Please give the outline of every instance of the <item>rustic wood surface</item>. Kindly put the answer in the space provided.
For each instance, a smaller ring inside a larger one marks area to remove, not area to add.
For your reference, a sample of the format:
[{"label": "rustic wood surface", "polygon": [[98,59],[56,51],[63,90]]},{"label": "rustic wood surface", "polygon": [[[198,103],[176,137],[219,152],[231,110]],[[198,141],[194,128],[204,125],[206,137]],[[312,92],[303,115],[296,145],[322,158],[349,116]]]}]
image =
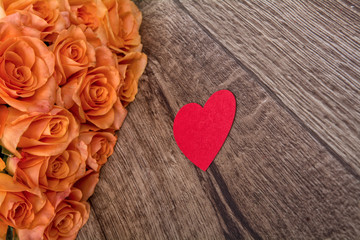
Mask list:
[{"label": "rustic wood surface", "polygon": [[[321,1],[258,1],[172,0],[152,1],[136,1],[143,13],[142,36],[145,51],[150,60],[141,81],[136,101],[129,106],[129,114],[121,130],[115,152],[101,172],[101,179],[90,202],[92,207],[91,218],[78,235],[79,239],[360,239],[360,27],[360,4],[357,0]],[[224,145],[209,169],[205,173],[187,160],[176,145],[172,132],[172,124],[177,111],[184,105],[193,101],[203,105],[211,94],[220,89],[230,89],[236,97],[237,109],[234,124]]]}]

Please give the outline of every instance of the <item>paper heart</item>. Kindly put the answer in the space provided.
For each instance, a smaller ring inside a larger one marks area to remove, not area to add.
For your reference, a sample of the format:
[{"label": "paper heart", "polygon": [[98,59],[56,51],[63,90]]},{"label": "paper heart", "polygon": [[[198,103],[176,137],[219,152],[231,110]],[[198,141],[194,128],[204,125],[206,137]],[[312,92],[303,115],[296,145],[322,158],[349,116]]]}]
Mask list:
[{"label": "paper heart", "polygon": [[231,128],[234,119],[236,107],[236,103],[234,95],[229,90],[221,90],[216,92],[211,96],[203,107],[195,103],[191,103],[184,106],[179,110],[175,118],[173,127],[174,137],[180,149],[188,159],[205,172],[221,148]]}]

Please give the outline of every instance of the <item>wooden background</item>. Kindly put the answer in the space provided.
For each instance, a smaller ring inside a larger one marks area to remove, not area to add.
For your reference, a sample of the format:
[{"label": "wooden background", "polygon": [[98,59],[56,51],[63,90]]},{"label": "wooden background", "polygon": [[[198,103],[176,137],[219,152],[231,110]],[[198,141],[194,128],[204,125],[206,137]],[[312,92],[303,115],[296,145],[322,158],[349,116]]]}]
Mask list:
[{"label": "wooden background", "polygon": [[[91,200],[92,210],[90,219],[79,234],[77,239],[360,239],[360,21],[360,4],[358,0],[306,1],[278,1],[154,0],[136,2],[143,12],[142,37],[145,52],[149,58],[148,66],[140,82],[136,101],[129,106],[129,114],[121,130],[115,152],[101,172],[101,179]],[[196,102],[203,105],[213,92],[222,89],[230,89],[237,98],[237,110],[233,127],[223,147],[208,170],[204,172],[187,160],[176,145],[172,132],[173,120],[178,110],[187,103]]]}]

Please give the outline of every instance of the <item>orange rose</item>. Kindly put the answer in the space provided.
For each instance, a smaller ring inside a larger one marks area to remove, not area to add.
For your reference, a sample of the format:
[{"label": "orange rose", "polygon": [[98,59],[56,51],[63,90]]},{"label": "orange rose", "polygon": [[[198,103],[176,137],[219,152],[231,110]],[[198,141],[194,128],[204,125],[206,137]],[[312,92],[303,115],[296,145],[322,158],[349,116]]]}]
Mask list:
[{"label": "orange rose", "polygon": [[3,133],[6,122],[8,116],[8,112],[9,112],[7,107],[4,105],[0,105],[0,114],[1,112],[0,117],[0,140],[2,137]]},{"label": "orange rose", "polygon": [[115,67],[109,66],[102,66],[88,71],[84,71],[72,77],[67,84],[61,88],[61,95],[64,106],[76,115],[82,123],[88,121],[102,129],[112,128],[119,129],[126,116],[127,112],[123,107],[119,100],[117,93],[120,83],[119,71]]},{"label": "orange rose", "polygon": [[38,187],[49,190],[58,192],[59,191],[64,191],[70,188],[75,181],[83,176],[85,173],[86,168],[85,159],[77,149],[70,149],[65,150],[63,153],[53,156],[37,156],[25,153],[23,158],[19,159],[16,157],[11,157],[7,159],[8,168],[8,172],[12,173],[14,178],[18,182],[22,183],[32,189]]},{"label": "orange rose", "polygon": [[48,25],[45,20],[29,12],[21,11],[23,12],[18,12],[5,17],[1,19],[0,27],[1,31],[0,37],[1,41],[3,41],[9,38],[19,36],[29,36],[37,38],[41,38],[42,33]]},{"label": "orange rose", "polygon": [[107,44],[107,38],[106,33],[103,26],[102,26],[107,13],[107,9],[104,4],[100,1],[96,0],[69,0],[64,2],[64,8],[68,11],[70,20],[73,24],[77,25],[82,28],[87,38],[88,42],[92,44],[95,47]]},{"label": "orange rose", "polygon": [[19,234],[20,239],[30,239],[21,233],[22,230],[31,229],[32,234],[31,235],[35,237],[31,239],[40,239],[46,226],[47,226],[54,215],[54,208],[44,193],[38,196],[23,190],[27,190],[18,183],[14,182],[10,175],[0,173],[0,221],[17,229]]},{"label": "orange rose", "polygon": [[8,227],[9,226],[1,221],[0,222],[0,239],[6,239],[6,238]]},{"label": "orange rose", "polygon": [[51,47],[55,55],[56,59],[56,69],[58,73],[59,80],[58,81],[60,85],[65,84],[67,79],[74,74],[82,70],[85,70],[89,67],[95,65],[95,51],[93,47],[87,41],[86,37],[84,33],[80,27],[71,26],[68,30],[63,30],[59,35],[54,43]]},{"label": "orange rose", "polygon": [[90,170],[88,171],[87,171],[86,175],[77,181],[74,185],[74,187],[80,189],[82,193],[82,197],[80,201],[87,201],[93,194],[96,186],[99,180],[99,172],[95,172],[91,170]]},{"label": "orange rose", "polygon": [[145,69],[147,62],[147,56],[143,53],[135,52],[131,52],[133,53],[129,53],[123,57],[118,57],[118,67],[120,74],[121,78],[124,79],[124,83],[121,87],[119,91],[119,97],[123,105],[126,106],[135,99],[135,95],[137,94],[138,88],[138,81]]},{"label": "orange rose", "polygon": [[11,22],[5,21],[1,21],[0,24],[0,41],[2,42],[10,38],[21,36],[23,35],[19,29],[19,27],[15,24]]},{"label": "orange rose", "polygon": [[[118,66],[117,61],[117,55],[112,52],[108,47],[104,46],[100,46],[95,49],[96,57],[96,67],[105,66],[112,66],[116,67]],[[120,87],[123,83],[123,82],[121,79],[120,83]]]},{"label": "orange rose", "polygon": [[68,0],[69,6],[68,5],[68,10],[70,14],[70,21],[74,24],[78,25],[83,24],[87,27],[91,28],[94,31],[96,31],[102,22],[107,12],[106,8],[101,1],[89,0]]},{"label": "orange rose", "polygon": [[79,141],[84,142],[87,146],[87,150],[88,154],[87,156],[86,163],[89,167],[95,171],[99,171],[102,165],[104,165],[107,161],[108,157],[110,157],[113,152],[114,147],[116,143],[117,139],[113,133],[100,131],[96,132],[92,131],[87,131],[89,132],[84,132],[80,133],[79,137]]},{"label": "orange rose", "polygon": [[55,37],[50,35],[56,34],[68,26],[68,21],[64,15],[60,13],[59,2],[56,0],[3,0],[3,3],[6,14],[9,15],[18,12],[28,12],[36,15],[46,21],[47,25],[43,30],[43,34],[42,39],[51,41]]},{"label": "orange rose", "polygon": [[66,198],[70,195],[71,191],[72,188],[70,188],[65,191],[59,192],[50,191],[46,191],[45,193],[47,197],[51,203],[55,208]]},{"label": "orange rose", "polygon": [[33,194],[26,192],[0,192],[0,197],[2,201],[0,203],[0,219],[5,223],[15,228],[24,229],[30,229],[40,225],[46,226],[49,222],[53,216],[54,210],[50,202],[46,199],[45,195],[39,197]]},{"label": "orange rose", "polygon": [[9,114],[5,126],[2,138],[0,140],[1,145],[20,158],[21,154],[16,149],[20,147],[23,152],[40,156],[54,156],[62,153],[68,146],[70,142],[78,136],[79,132],[79,126],[72,114],[66,109],[56,106],[48,113],[24,113],[12,108],[8,108]]},{"label": "orange rose", "polygon": [[[46,197],[44,194],[39,197],[26,192],[24,192],[24,195],[31,204],[31,206],[34,212],[34,218],[30,226],[26,228],[23,228],[15,226],[17,235],[18,235],[19,239],[23,240],[27,240],[40,239],[43,235],[46,228],[55,214],[54,207]],[[22,208],[18,207],[15,211],[16,213],[21,212]],[[23,204],[19,198],[20,202],[14,204],[15,206],[19,203],[18,205]],[[19,214],[14,214],[17,215]]]},{"label": "orange rose", "polygon": [[0,103],[6,103],[13,107],[26,112],[36,111],[43,112],[47,112],[52,108],[55,99],[54,95],[56,91],[56,82],[52,77],[55,63],[53,54],[41,40],[35,38],[22,36],[8,39],[0,44]]},{"label": "orange rose", "polygon": [[4,11],[3,4],[0,4],[0,18],[2,18],[6,16],[5,9]]},{"label": "orange rose", "polygon": [[4,170],[6,167],[6,165],[3,159],[1,157],[0,160],[0,172]]},{"label": "orange rose", "polygon": [[90,207],[89,202],[81,201],[82,197],[82,193],[79,189],[73,188],[71,193],[68,198],[63,201],[57,206],[55,211],[56,215],[52,221],[48,226],[45,231],[44,235],[44,239],[75,239],[79,230],[87,221],[89,217]]},{"label": "orange rose", "polygon": [[139,34],[139,29],[142,19],[142,15],[141,13],[133,2],[129,0],[102,0],[108,10],[108,17],[103,25],[108,38],[108,45],[114,50],[119,53],[124,54],[130,51],[141,51],[142,48],[140,35]]},{"label": "orange rose", "polygon": [[[35,217],[35,214],[33,209],[33,205],[36,201],[34,197],[36,195],[31,195],[30,193],[22,192],[18,192],[13,193],[9,192],[0,192],[0,197],[4,199],[0,203],[0,219],[5,223],[13,227],[20,228],[30,228],[33,221]],[[15,214],[18,212],[19,214]]]}]

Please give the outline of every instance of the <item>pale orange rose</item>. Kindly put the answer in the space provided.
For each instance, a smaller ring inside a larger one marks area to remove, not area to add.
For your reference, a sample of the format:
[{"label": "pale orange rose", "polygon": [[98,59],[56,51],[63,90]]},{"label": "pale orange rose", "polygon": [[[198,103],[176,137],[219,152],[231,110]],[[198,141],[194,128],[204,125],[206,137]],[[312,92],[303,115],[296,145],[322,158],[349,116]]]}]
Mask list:
[{"label": "pale orange rose", "polygon": [[135,99],[135,95],[137,94],[138,90],[138,83],[139,79],[144,71],[147,63],[147,56],[143,53],[135,52],[131,52],[133,53],[129,53],[123,57],[118,57],[118,69],[120,73],[121,78],[124,79],[124,83],[119,90],[119,97],[123,105],[126,106]]},{"label": "pale orange rose", "polygon": [[68,0],[68,4],[67,8],[69,12],[70,16],[70,21],[74,24],[78,25],[83,24],[87,27],[91,28],[95,32],[99,27],[107,13],[107,9],[101,1],[91,0]]},{"label": "pale orange rose", "polygon": [[79,136],[79,141],[84,142],[87,146],[87,153],[88,153],[86,161],[87,166],[95,171],[99,171],[101,167],[107,162],[108,157],[110,157],[113,152],[114,147],[116,143],[117,139],[113,132],[101,131],[89,131],[85,132],[81,132]]},{"label": "pale orange rose", "polygon": [[[8,175],[0,173],[0,219],[3,223],[13,227],[20,231],[24,229],[31,229],[32,235],[37,238],[31,238],[34,239],[40,239],[46,227],[54,216],[54,208],[47,198],[45,194],[36,195],[25,191],[26,189],[18,183],[13,181],[12,177]],[[27,237],[19,234],[20,239],[30,239]]]},{"label": "pale orange rose", "polygon": [[76,180],[84,176],[86,168],[85,159],[77,148],[69,148],[62,153],[54,156],[37,156],[29,154],[23,154],[24,156],[20,159],[16,157],[11,157],[7,159],[7,165],[9,165],[8,172],[13,174],[14,179],[32,189],[36,187],[57,192],[60,191],[64,191],[70,188]]},{"label": "pale orange rose", "polygon": [[87,221],[89,217],[90,209],[90,204],[84,201],[81,201],[82,197],[82,193],[79,189],[73,188],[69,196],[57,206],[55,211],[56,213],[55,217],[46,229],[44,235],[44,239],[75,239],[79,230]]},{"label": "pale orange rose", "polygon": [[42,33],[47,26],[47,24],[45,20],[29,12],[21,11],[7,16],[1,19],[0,20],[0,41],[3,41],[9,38],[19,36],[29,36],[37,38],[41,38]]},{"label": "pale orange rose", "polygon": [[22,36],[22,34],[19,28],[16,24],[6,21],[1,21],[0,24],[0,41],[2,42],[10,38],[19,37],[17,36]]},{"label": "pale orange rose", "polygon": [[120,83],[119,71],[114,66],[101,66],[88,71],[83,71],[77,74],[67,81],[69,82],[61,88],[61,96],[64,107],[68,109],[77,116],[82,123],[88,121],[95,125],[99,128],[104,129],[110,128],[119,129],[126,116],[127,112],[122,105],[117,95]]},{"label": "pale orange rose", "polygon": [[[25,196],[24,200],[28,200],[34,213],[34,217],[30,225],[26,228],[22,228],[18,226],[14,226],[19,239],[24,240],[28,240],[41,239],[47,226],[53,218],[55,214],[55,210],[53,206],[47,198],[45,194],[42,194],[40,197],[27,192],[23,192],[24,197]],[[12,200],[14,204],[14,206],[18,205],[15,210],[13,206],[12,211],[15,211],[15,216],[20,217],[21,215],[17,213],[23,213],[22,210],[26,210],[25,201],[21,202],[22,199],[9,199]],[[14,202],[17,200],[19,202]],[[24,205],[21,207],[19,206]]]},{"label": "pale orange rose", "polygon": [[97,0],[69,0],[64,2],[64,7],[68,12],[71,23],[77,25],[82,28],[87,38],[88,42],[92,44],[95,47],[107,44],[107,38],[105,30],[103,26],[102,26],[107,13],[107,9],[101,1]]},{"label": "pale orange rose", "polygon": [[1,157],[0,160],[0,171],[3,171],[6,167],[6,165],[3,159]]},{"label": "pale orange rose", "polygon": [[104,27],[108,40],[108,46],[118,53],[125,54],[131,51],[141,51],[142,48],[140,35],[139,34],[139,30],[142,19],[142,14],[133,2],[129,0],[103,0],[104,5],[108,8],[108,16],[102,27]]},{"label": "pale orange rose", "polygon": [[2,137],[5,126],[8,115],[8,108],[4,105],[0,105],[0,140]]},{"label": "pale orange rose", "polygon": [[1,221],[0,222],[0,239],[6,239],[6,238],[8,227],[9,226]]},{"label": "pale orange rose", "polygon": [[[24,185],[16,181],[9,175],[4,173],[0,173],[0,221],[15,228],[19,239],[26,240],[41,239],[45,229],[53,218],[55,214],[55,209],[53,204],[47,197],[47,195],[40,192],[36,194],[30,193],[28,188]],[[61,199],[61,195],[53,198]],[[70,193],[68,192],[65,197]]]},{"label": "pale orange rose", "polygon": [[86,70],[88,67],[95,66],[95,51],[92,45],[88,43],[85,35],[83,31],[80,27],[72,26],[67,30],[63,30],[59,35],[54,43],[51,47],[55,55],[56,59],[56,66],[57,76],[59,77],[58,82],[61,85],[65,84],[68,78],[78,72],[82,70]]},{"label": "pale orange rose", "polygon": [[54,206],[55,210],[57,206],[66,198],[70,195],[71,191],[72,188],[66,190],[61,192],[47,191],[45,193],[47,197],[51,203]]},{"label": "pale orange rose", "polygon": [[[29,228],[35,217],[35,214],[32,208],[32,203],[28,200],[33,200],[32,198],[28,199],[25,192],[14,193],[6,192],[0,192],[0,197],[4,199],[0,203],[0,219],[7,224],[13,227],[22,228]],[[17,216],[16,212],[23,213],[19,216]]]},{"label": "pale orange rose", "polygon": [[62,153],[67,148],[71,141],[79,135],[79,126],[73,115],[67,110],[56,105],[49,113],[27,113],[21,112],[13,108],[8,108],[9,114],[5,126],[2,138],[0,140],[1,145],[20,158],[21,156],[17,149],[20,148],[22,152],[40,156],[54,156]]},{"label": "pale orange rose", "polygon": [[3,5],[1,2],[0,7],[0,18],[2,18],[6,16],[5,9],[4,11]]},{"label": "pale orange rose", "polygon": [[69,26],[69,21],[65,15],[60,12],[59,4],[59,0],[3,0],[4,9],[7,15],[9,15],[18,12],[26,12],[34,14],[46,21],[47,25],[43,30],[43,33],[41,39],[46,40],[52,42],[57,33]]},{"label": "pale orange rose", "polygon": [[99,181],[99,172],[96,172],[92,170],[88,170],[86,173],[86,175],[77,181],[74,185],[74,187],[80,189],[82,193],[82,197],[80,201],[87,201],[93,194],[96,186]]},{"label": "pale orange rose", "polygon": [[[100,46],[95,49],[96,57],[96,67],[105,66],[112,66],[116,67],[118,66],[117,62],[118,60],[117,55],[112,52],[108,47],[104,46]],[[120,79],[120,87],[123,83],[123,80]]]},{"label": "pale orange rose", "polygon": [[54,71],[55,60],[53,54],[41,40],[31,37],[17,37],[8,39],[0,44],[0,104],[7,104],[21,111],[29,112],[33,111],[46,112],[51,109],[55,101],[56,83],[52,75]]}]

